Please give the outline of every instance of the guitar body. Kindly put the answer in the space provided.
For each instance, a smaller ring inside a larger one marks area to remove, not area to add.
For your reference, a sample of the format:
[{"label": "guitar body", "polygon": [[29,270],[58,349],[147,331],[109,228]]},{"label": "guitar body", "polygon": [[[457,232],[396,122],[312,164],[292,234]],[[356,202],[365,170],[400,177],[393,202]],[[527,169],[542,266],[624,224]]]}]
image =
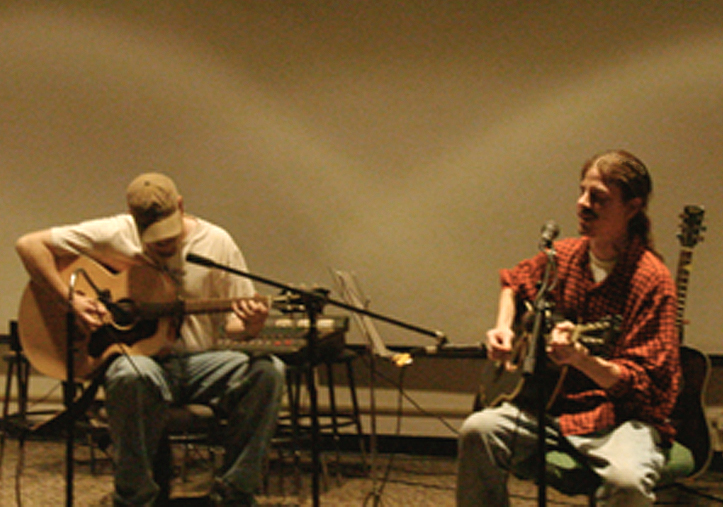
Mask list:
[{"label": "guitar body", "polygon": [[513,327],[514,335],[510,356],[507,361],[499,361],[487,360],[483,366],[479,388],[474,400],[473,409],[477,411],[487,407],[496,407],[506,401],[515,400],[519,403],[529,399],[533,394],[523,370],[526,358],[530,352],[530,341],[534,315],[532,306],[529,302],[517,300],[516,305],[516,317]]},{"label": "guitar body", "polygon": [[671,415],[671,420],[677,432],[675,439],[690,450],[693,455],[695,463],[694,476],[705,470],[712,459],[713,453],[710,430],[704,408],[704,398],[711,370],[711,363],[707,355],[687,345],[681,345],[680,350],[680,359],[682,374],[682,386],[673,411]]},{"label": "guitar body", "polygon": [[511,401],[518,398],[526,385],[523,371],[522,364],[507,364],[497,361],[488,360],[484,366],[482,372],[480,386],[474,404],[474,410],[477,411],[487,407],[495,407],[506,401]]},{"label": "guitar body", "polygon": [[[61,380],[67,380],[67,347],[69,334],[68,317],[69,306],[67,301],[61,301],[47,289],[34,282],[30,282],[23,293],[18,316],[19,336],[22,347],[31,364],[44,375]],[[121,353],[136,355],[153,355],[171,344],[176,337],[176,327],[171,315],[158,318],[142,319],[128,326],[119,326],[110,321],[94,333],[89,333],[80,326],[73,325],[73,370],[75,379],[88,379],[112,356]],[[67,265],[59,266],[62,278],[69,284],[75,273],[75,293],[96,298],[96,291],[79,270],[85,273],[98,288],[109,293],[112,302],[135,301],[170,304],[177,300],[176,291],[170,278],[152,266],[140,265],[118,273],[113,273],[91,259],[81,255]]]},{"label": "guitar body", "polygon": [[[540,394],[536,385],[529,381],[527,376],[523,372],[522,365],[513,366],[499,362],[490,361],[483,369],[480,387],[475,401],[474,410],[480,410],[486,407],[495,407],[506,401],[514,401],[521,408],[531,411],[536,410],[537,405]],[[550,408],[561,383],[565,375],[566,368],[560,368],[548,361],[545,370],[545,379],[543,383],[546,390],[544,398],[548,400],[546,408]]]},{"label": "guitar body", "polygon": [[[481,383],[474,404],[474,410],[480,410],[486,407],[495,407],[506,401],[514,401],[522,408],[534,411],[541,394],[538,386],[528,381],[528,375],[524,373],[524,363],[530,352],[530,342],[533,333],[527,332],[524,322],[528,316],[523,316],[520,323],[516,323],[515,328],[516,334],[514,339],[510,358],[506,361],[487,361],[482,370]],[[610,316],[596,322],[576,325],[571,337],[572,341],[579,342],[586,346],[591,354],[604,357],[609,355],[610,347],[619,335],[621,321],[619,316]],[[546,408],[550,408],[554,402],[564,380],[567,370],[566,366],[560,367],[548,360],[545,365],[542,383],[545,388],[543,396],[547,401]],[[545,342],[549,336],[544,336]]]}]

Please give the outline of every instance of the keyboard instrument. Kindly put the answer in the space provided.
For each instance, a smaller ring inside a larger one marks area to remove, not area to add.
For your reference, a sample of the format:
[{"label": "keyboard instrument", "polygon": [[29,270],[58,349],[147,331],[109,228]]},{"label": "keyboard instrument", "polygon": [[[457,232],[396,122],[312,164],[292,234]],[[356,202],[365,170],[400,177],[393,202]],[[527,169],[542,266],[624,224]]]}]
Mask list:
[{"label": "keyboard instrument", "polygon": [[[303,358],[307,351],[308,343],[309,322],[308,318],[301,318],[283,315],[284,316],[269,316],[264,327],[257,337],[241,342],[228,340],[221,343],[221,347],[230,348],[252,354],[275,354],[286,360],[290,359]],[[322,356],[340,353],[345,345],[345,335],[349,328],[349,318],[345,316],[320,316],[317,320],[318,339],[317,344],[318,353]]]}]

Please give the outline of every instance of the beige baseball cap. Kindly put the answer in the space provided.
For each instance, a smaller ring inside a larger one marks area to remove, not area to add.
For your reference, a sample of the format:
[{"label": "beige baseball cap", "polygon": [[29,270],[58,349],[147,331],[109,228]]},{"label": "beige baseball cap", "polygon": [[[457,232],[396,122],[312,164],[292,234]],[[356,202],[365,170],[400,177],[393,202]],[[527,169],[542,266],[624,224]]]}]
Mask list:
[{"label": "beige baseball cap", "polygon": [[152,243],[181,235],[183,228],[183,215],[179,205],[179,195],[174,183],[168,176],[158,173],[145,173],[135,178],[129,185],[127,189],[127,201],[130,211],[136,222],[141,240],[145,243]]}]

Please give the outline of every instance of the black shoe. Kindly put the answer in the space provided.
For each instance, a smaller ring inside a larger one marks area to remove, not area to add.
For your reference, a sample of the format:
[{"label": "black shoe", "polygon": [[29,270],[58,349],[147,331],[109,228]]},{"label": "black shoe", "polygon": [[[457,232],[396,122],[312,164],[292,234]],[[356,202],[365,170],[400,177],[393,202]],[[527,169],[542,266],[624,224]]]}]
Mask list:
[{"label": "black shoe", "polygon": [[237,507],[258,507],[256,500],[252,494],[239,491],[236,490],[219,478],[215,478],[214,483],[209,497],[212,506]]}]

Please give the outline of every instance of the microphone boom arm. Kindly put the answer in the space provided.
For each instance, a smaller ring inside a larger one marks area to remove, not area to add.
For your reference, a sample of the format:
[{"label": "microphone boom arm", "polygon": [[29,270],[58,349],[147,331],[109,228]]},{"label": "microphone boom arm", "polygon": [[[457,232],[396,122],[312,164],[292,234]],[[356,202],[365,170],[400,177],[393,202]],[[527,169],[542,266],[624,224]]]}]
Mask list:
[{"label": "microphone boom arm", "polygon": [[186,257],[186,261],[196,264],[227,271],[276,288],[294,293],[304,298],[308,298],[314,300],[321,300],[323,304],[330,304],[333,306],[354,312],[410,330],[420,334],[434,338],[440,346],[447,343],[448,339],[442,331],[428,329],[362,308],[331,298],[318,292],[302,289],[285,284],[254,274],[221,264],[200,255],[189,253]]}]

